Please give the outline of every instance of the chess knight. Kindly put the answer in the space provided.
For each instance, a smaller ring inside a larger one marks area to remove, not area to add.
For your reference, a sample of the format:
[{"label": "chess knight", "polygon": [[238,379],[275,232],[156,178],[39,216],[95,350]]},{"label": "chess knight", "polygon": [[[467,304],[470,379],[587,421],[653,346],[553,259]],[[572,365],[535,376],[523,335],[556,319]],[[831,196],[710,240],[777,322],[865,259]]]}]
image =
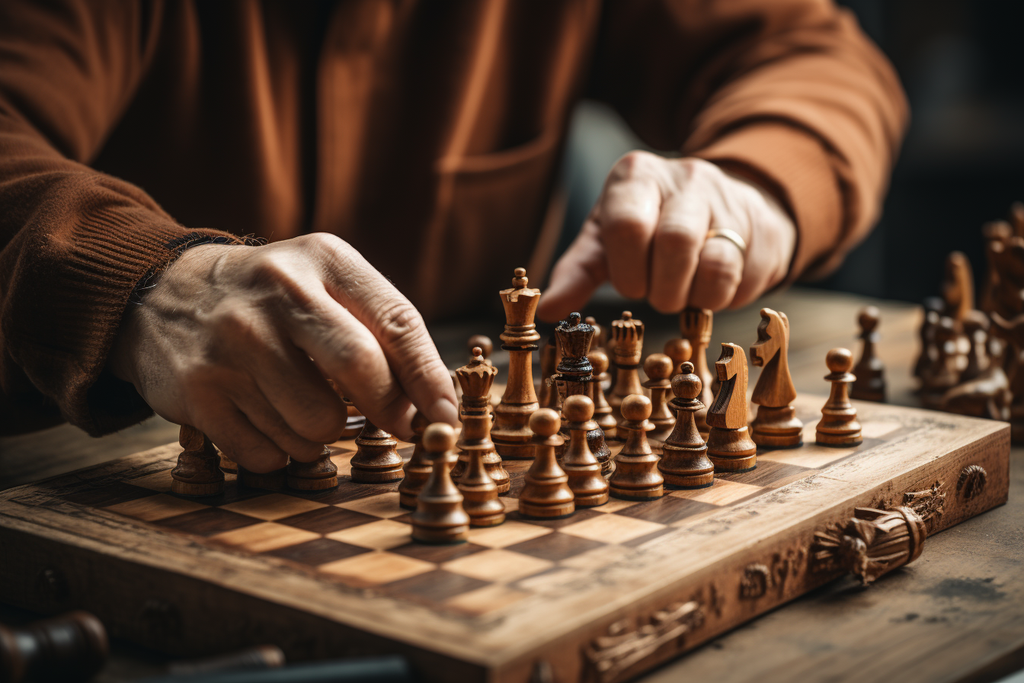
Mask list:
[{"label": "chess knight", "polygon": [[788,352],[790,333],[788,317],[769,308],[762,308],[760,314],[762,319],[757,329],[758,339],[750,348],[751,362],[757,366],[763,366],[763,370],[754,389],[751,401],[759,406],[756,417],[751,424],[751,439],[759,446],[779,448],[793,448],[801,446],[803,423],[795,415],[795,408],[791,405],[797,396],[788,365]]}]

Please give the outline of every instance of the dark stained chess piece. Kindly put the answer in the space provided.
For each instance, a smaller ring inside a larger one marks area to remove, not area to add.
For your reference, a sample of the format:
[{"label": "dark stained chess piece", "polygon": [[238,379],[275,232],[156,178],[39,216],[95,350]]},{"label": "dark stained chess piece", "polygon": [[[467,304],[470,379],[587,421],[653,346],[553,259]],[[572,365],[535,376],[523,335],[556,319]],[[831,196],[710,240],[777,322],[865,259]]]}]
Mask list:
[{"label": "dark stained chess piece", "polygon": [[82,611],[76,611],[17,627],[0,624],[0,681],[7,683],[19,683],[30,681],[71,683],[91,680],[105,665],[109,652],[109,641],[103,624],[92,614]]},{"label": "dark stained chess piece", "polygon": [[478,456],[499,494],[508,492],[511,484],[509,475],[502,465],[502,461],[495,449],[490,436],[492,426],[490,400],[491,387],[498,370],[485,362],[480,347],[473,348],[475,354],[471,362],[455,371],[462,390],[462,397],[460,403],[460,418],[464,426],[457,445],[460,450],[458,462],[452,472],[452,478],[458,483],[467,472],[472,459]]},{"label": "dark stained chess piece", "polygon": [[747,398],[748,370],[745,354],[738,345],[723,342],[721,354],[715,365],[720,384],[720,389],[707,413],[707,423],[711,427],[708,439],[708,456],[714,464],[716,472],[744,472],[756,468],[756,446],[749,435],[747,424]]},{"label": "dark stained chess piece", "polygon": [[496,484],[486,471],[482,458],[482,453],[478,450],[471,450],[468,467],[457,485],[464,498],[463,505],[465,512],[469,515],[471,527],[488,527],[500,525],[505,521],[505,510],[504,505],[498,497],[499,493]]},{"label": "dark stained chess piece", "polygon": [[853,364],[852,352],[844,348],[834,348],[827,353],[826,362],[829,372],[824,378],[831,383],[830,397],[821,411],[823,416],[816,428],[816,443],[820,445],[839,447],[850,447],[858,445],[863,441],[860,424],[857,420],[857,410],[850,402],[848,394],[849,388],[856,378],[850,371]]},{"label": "dark stained chess piece", "polygon": [[288,487],[295,490],[310,491],[326,490],[338,486],[337,466],[331,459],[331,452],[329,447],[325,445],[319,457],[311,462],[300,462],[292,458],[287,466],[287,477],[286,482]]},{"label": "dark stained chess piece", "polygon": [[[602,383],[598,381],[592,385],[593,400],[595,407],[594,418],[599,427],[607,434],[614,434],[617,424],[610,405],[608,403]],[[609,366],[609,360],[607,354],[603,351],[598,349],[589,351],[588,358],[592,363],[594,377],[598,378],[606,373]]]},{"label": "dark stained chess piece", "polygon": [[376,483],[396,481],[404,476],[402,459],[396,450],[397,440],[390,434],[374,425],[367,418],[363,429],[355,440],[357,449],[350,461],[352,481],[363,483]]},{"label": "dark stained chess piece", "polygon": [[426,456],[426,452],[422,443],[422,437],[429,423],[428,419],[418,410],[413,417],[411,425],[414,434],[410,441],[414,447],[410,459],[404,466],[404,476],[398,488],[400,496],[399,504],[402,508],[412,510],[416,509],[418,495],[425,485],[432,470],[432,463]]},{"label": "dark stained chess piece", "polygon": [[540,351],[540,370],[541,376],[538,394],[538,403],[540,407],[558,410],[560,406],[557,390],[554,385],[554,379],[561,356],[555,335],[552,333]]},{"label": "dark stained chess piece", "polygon": [[658,468],[664,478],[666,488],[693,489],[711,487],[714,480],[714,466],[707,454],[707,446],[696,427],[695,414],[705,407],[699,400],[702,390],[700,378],[695,374],[693,364],[689,362],[683,362],[679,373],[671,381],[671,388],[675,396],[670,403],[676,412],[676,423],[673,431],[665,441],[663,447],[663,454],[658,464]]},{"label": "dark stained chess piece", "polygon": [[984,225],[982,231],[985,247],[987,266],[987,275],[980,299],[979,308],[986,313],[990,314],[997,311],[997,298],[1002,285],[1000,274],[997,262],[1005,250],[1007,243],[1013,235],[1013,230],[1007,221],[994,221]]},{"label": "dark stained chess piece", "polygon": [[343,402],[346,407],[347,415],[346,425],[341,435],[341,439],[349,439],[358,436],[365,426],[366,419],[359,410],[355,406],[352,401],[343,395],[341,395]]},{"label": "dark stained chess piece", "polygon": [[967,359],[959,354],[959,340],[962,336],[957,332],[956,321],[949,317],[943,316],[939,320],[934,333],[934,341],[935,355],[933,366],[924,379],[922,395],[922,401],[926,406],[934,408],[938,406],[946,392],[958,384],[961,368],[961,362]]},{"label": "dark stained chess piece", "polygon": [[[559,399],[559,407],[569,395],[583,395],[592,396],[596,383],[593,376],[593,368],[587,355],[595,332],[593,327],[581,322],[581,315],[575,312],[556,326],[555,333],[561,357],[554,380]],[[596,424],[587,434],[588,445],[606,474],[612,470],[611,452],[606,442],[603,429]],[[568,429],[565,425],[563,415],[562,439],[568,439]]]},{"label": "dark stained chess piece", "polygon": [[885,402],[886,394],[886,384],[884,374],[884,365],[877,355],[877,346],[881,338],[877,330],[880,317],[879,310],[873,306],[867,306],[859,312],[858,323],[861,330],[860,338],[862,342],[862,356],[853,370],[857,378],[851,389],[851,397],[855,399],[879,402]]},{"label": "dark stained chess piece", "polygon": [[644,371],[648,378],[642,385],[649,390],[652,406],[652,412],[649,421],[654,428],[647,435],[648,442],[656,453],[661,453],[662,444],[673,430],[676,420],[668,406],[671,392],[671,378],[674,368],[672,359],[666,354],[655,353],[648,356],[644,363]]},{"label": "dark stained chess piece", "polygon": [[973,275],[971,267],[966,255],[958,251],[954,251],[948,255],[946,263],[946,274],[943,286],[943,297],[945,304],[944,314],[950,317],[955,321],[958,332],[963,319],[974,309],[974,298]]},{"label": "dark stained chess piece", "polygon": [[495,409],[495,417],[491,435],[497,451],[503,458],[526,459],[532,458],[531,432],[529,426],[529,418],[539,407],[532,374],[532,352],[538,348],[536,343],[541,337],[535,330],[534,317],[541,294],[539,289],[529,288],[525,268],[516,268],[511,288],[500,291],[500,295],[506,316],[505,331],[499,336],[503,343],[502,349],[509,351],[509,368],[506,388],[500,403]]},{"label": "dark stained chess piece", "polygon": [[176,466],[171,471],[172,480],[171,491],[181,496],[198,497],[217,495],[224,491],[224,474],[220,468],[220,456],[210,440],[202,432],[188,425],[181,425],[179,432],[179,443],[183,450],[178,457]]},{"label": "dark stained chess piece", "polygon": [[787,315],[764,307],[760,312],[762,318],[757,330],[758,340],[750,348],[750,356],[753,364],[764,367],[752,394],[752,402],[758,405],[757,414],[750,427],[752,441],[759,446],[770,448],[793,448],[801,446],[803,423],[797,418],[792,403],[797,396],[788,365],[788,353],[790,337],[790,327]]},{"label": "dark stained chess piece", "polygon": [[587,433],[595,428],[592,418],[594,413],[594,403],[589,397],[582,395],[568,396],[562,407],[570,434],[570,440],[562,459],[562,466],[568,478],[568,485],[574,494],[576,508],[601,506],[609,500],[609,484],[601,475],[601,465],[594,456],[587,442]]},{"label": "dark stained chess piece", "polygon": [[467,349],[470,355],[471,360],[475,358],[474,351],[476,348],[480,348],[482,357],[486,364],[491,365],[490,357],[493,351],[493,342],[490,337],[482,334],[477,334],[471,336],[468,340],[467,345]]},{"label": "dark stained chess piece", "polygon": [[[978,310],[972,310],[962,322],[964,335],[967,339],[969,344],[964,368],[959,377],[959,383],[972,381],[987,371],[991,363],[987,350],[990,326],[991,326],[989,316]],[[858,376],[858,382],[861,378],[856,367],[854,371]],[[855,392],[852,397],[858,398]]]},{"label": "dark stained chess piece", "polygon": [[921,327],[919,328],[920,352],[914,366],[913,375],[921,381],[923,387],[927,382],[929,377],[935,370],[937,351],[935,347],[935,335],[941,316],[941,312],[945,304],[939,297],[927,297],[923,303],[923,315]]},{"label": "dark stained chess piece", "polygon": [[679,369],[682,363],[690,361],[692,356],[692,346],[687,339],[678,338],[674,338],[666,342],[663,353],[671,358],[673,366],[673,377],[679,373]]},{"label": "dark stained chess piece", "polygon": [[556,458],[556,450],[564,441],[558,434],[561,424],[558,413],[550,409],[539,409],[531,416],[529,425],[533,434],[534,460],[524,478],[524,485],[519,497],[519,513],[526,517],[549,519],[566,517],[575,511],[574,494],[567,484],[568,478],[565,472],[559,465]]},{"label": "dark stained chess piece", "polygon": [[680,329],[682,338],[687,340],[691,346],[692,354],[690,359],[694,366],[695,372],[701,380],[703,388],[700,400],[706,407],[704,411],[698,412],[695,418],[698,429],[702,436],[707,440],[710,429],[706,414],[714,400],[714,381],[707,360],[707,351],[711,340],[713,325],[713,313],[708,309],[703,309],[688,307],[683,310],[680,315]]},{"label": "dark stained chess piece", "polygon": [[623,419],[618,426],[626,432],[626,440],[622,448],[615,457],[616,468],[609,480],[610,494],[617,499],[632,500],[650,500],[664,496],[664,479],[658,468],[659,457],[653,452],[647,440],[646,432],[651,428],[648,419],[651,414],[652,405],[651,400],[642,394],[628,396],[623,402],[621,408]]},{"label": "dark stained chess piece", "polygon": [[455,434],[452,426],[442,423],[435,423],[428,426],[423,435],[422,442],[427,458],[432,464],[431,474],[418,496],[416,510],[411,514],[412,540],[428,544],[451,544],[465,542],[468,537],[470,519],[463,506],[463,496],[450,477],[450,468],[454,461],[451,451],[455,444]]},{"label": "dark stained chess piece", "polygon": [[1006,343],[1004,368],[1010,382],[1009,389],[1012,399],[1009,411],[1009,419],[1011,426],[1011,440],[1015,445],[1024,442],[1024,314],[1019,315],[1008,321],[995,312],[991,317],[993,334]]},{"label": "dark stained chess piece", "polygon": [[[615,369],[615,377],[611,395],[607,397],[615,416],[620,416],[619,409],[623,400],[630,395],[644,393],[638,371],[640,366],[645,329],[642,321],[633,319],[631,311],[624,311],[620,319],[612,322],[611,337],[611,346],[612,350],[611,361]],[[614,438],[620,438],[617,433]]]}]

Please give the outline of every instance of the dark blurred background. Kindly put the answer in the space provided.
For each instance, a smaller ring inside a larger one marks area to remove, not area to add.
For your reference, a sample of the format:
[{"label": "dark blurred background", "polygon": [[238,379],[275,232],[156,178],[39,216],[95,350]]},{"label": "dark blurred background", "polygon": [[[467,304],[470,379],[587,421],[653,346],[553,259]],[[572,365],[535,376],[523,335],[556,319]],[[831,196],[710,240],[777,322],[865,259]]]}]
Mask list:
[{"label": "dark blurred background", "polygon": [[[875,297],[917,302],[938,292],[946,255],[953,250],[965,251],[974,266],[976,282],[985,272],[981,227],[984,222],[1005,218],[1012,201],[1024,198],[1024,49],[1021,38],[1024,27],[1024,0],[843,0],[839,3],[856,13],[864,30],[893,61],[907,92],[912,112],[911,125],[892,179],[880,224],[832,276],[811,285]],[[640,145],[613,112],[597,104],[585,103],[576,114],[566,168],[570,199],[566,227],[575,231],[595,200],[608,169],[619,155]]]}]

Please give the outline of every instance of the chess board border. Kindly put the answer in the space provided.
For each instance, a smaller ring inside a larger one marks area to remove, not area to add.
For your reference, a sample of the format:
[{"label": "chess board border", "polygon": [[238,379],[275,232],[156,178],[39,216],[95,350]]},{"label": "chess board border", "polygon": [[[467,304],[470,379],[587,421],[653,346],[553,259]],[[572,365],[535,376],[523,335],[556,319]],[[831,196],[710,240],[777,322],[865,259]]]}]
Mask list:
[{"label": "chess board border", "polygon": [[[551,668],[556,680],[622,681],[836,578],[836,574],[810,572],[806,555],[816,529],[848,519],[855,507],[898,505],[904,494],[940,485],[945,493],[944,511],[931,521],[930,535],[1004,502],[1008,493],[1009,425],[910,408],[858,403],[863,422],[894,421],[902,426],[859,458],[846,459],[748,502],[740,502],[651,543],[640,566],[609,565],[592,575],[593,583],[546,603],[543,616],[528,608],[482,619],[437,614],[428,608],[362,590],[326,591],[316,577],[281,559],[222,551],[175,533],[154,533],[151,526],[53,494],[54,480],[0,492],[0,600],[45,613],[78,606],[98,613],[117,635],[175,654],[200,655],[259,642],[277,642],[297,658],[395,652],[408,656],[428,680],[529,681],[538,666]],[[123,479],[144,476],[178,451],[174,444],[58,478],[62,483],[116,488]],[[986,486],[971,498],[956,486],[962,471],[973,464],[987,471]],[[820,397],[804,397],[804,405],[820,404]]]}]

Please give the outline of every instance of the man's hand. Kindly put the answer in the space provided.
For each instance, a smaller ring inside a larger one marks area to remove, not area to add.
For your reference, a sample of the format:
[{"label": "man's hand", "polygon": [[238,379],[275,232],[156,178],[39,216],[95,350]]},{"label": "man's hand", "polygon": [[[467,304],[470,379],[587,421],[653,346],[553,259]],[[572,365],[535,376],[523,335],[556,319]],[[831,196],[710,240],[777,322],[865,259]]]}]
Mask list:
[{"label": "man's hand", "polygon": [[321,233],[260,247],[209,245],[189,248],[162,276],[140,306],[130,306],[107,364],[117,376],[131,382],[154,410],[169,420],[199,428],[233,460],[255,473],[284,467],[288,456],[304,462],[318,458],[324,444],[337,438],[346,423],[346,407],[324,377],[330,377],[375,425],[395,433],[408,434],[415,404],[430,420],[457,423],[456,400],[452,381],[417,310],[377,271],[343,240]]},{"label": "man's hand", "polygon": [[[693,158],[668,159],[637,150],[622,157],[611,170],[602,193],[576,240],[555,266],[537,315],[551,322],[583,307],[600,284],[609,279],[623,296],[633,299],[647,298],[656,310],[673,314],[688,305],[715,310],[745,305],[784,279],[795,247],[795,226],[782,208],[764,191],[706,161]],[[708,239],[710,228],[732,230],[748,245],[745,255],[735,243],[723,238]]]}]

